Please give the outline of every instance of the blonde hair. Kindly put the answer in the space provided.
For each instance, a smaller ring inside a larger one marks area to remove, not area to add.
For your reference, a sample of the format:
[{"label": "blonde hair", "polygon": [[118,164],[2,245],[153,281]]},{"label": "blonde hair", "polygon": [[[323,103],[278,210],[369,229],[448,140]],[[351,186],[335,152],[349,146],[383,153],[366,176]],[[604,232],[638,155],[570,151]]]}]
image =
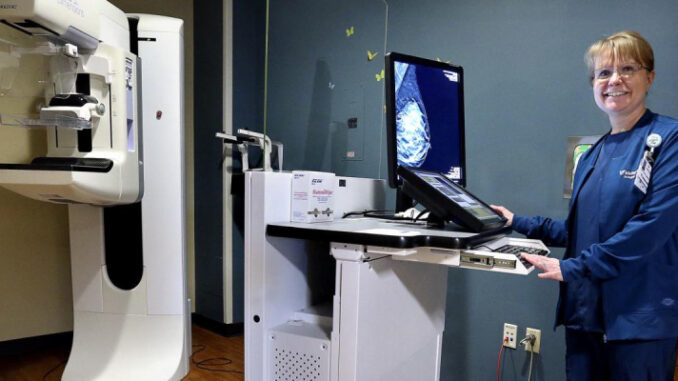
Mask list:
[{"label": "blonde hair", "polygon": [[630,59],[634,60],[643,66],[649,72],[654,71],[654,57],[653,50],[649,42],[638,33],[634,31],[630,31],[626,30],[615,33],[592,44],[589,48],[585,56],[585,60],[588,68],[590,80],[593,81],[596,60],[610,56],[614,61]]}]

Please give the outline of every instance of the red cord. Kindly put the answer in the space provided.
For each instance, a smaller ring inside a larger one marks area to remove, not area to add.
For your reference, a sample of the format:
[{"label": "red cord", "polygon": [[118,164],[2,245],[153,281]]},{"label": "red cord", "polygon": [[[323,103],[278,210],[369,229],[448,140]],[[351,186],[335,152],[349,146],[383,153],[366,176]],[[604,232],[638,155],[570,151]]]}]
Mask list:
[{"label": "red cord", "polygon": [[497,381],[501,380],[500,379],[500,367],[502,355],[504,347],[504,343],[502,342],[498,357],[497,366]]}]

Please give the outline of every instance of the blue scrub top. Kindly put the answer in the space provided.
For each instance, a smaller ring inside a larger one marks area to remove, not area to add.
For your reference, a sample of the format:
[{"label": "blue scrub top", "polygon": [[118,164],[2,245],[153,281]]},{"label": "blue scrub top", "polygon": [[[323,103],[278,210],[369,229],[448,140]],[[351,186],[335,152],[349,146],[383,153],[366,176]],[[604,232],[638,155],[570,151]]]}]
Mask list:
[{"label": "blue scrub top", "polygon": [[[653,113],[648,110],[631,131],[601,140],[581,157],[575,175],[570,210],[566,219],[558,220],[540,216],[513,216],[513,229],[530,237],[542,239],[547,245],[567,247],[565,258],[559,263],[565,284],[558,305],[556,323],[584,330],[603,331],[609,340],[652,340],[678,337],[678,225],[678,120]],[[637,188],[634,178],[647,146],[647,139],[650,134],[658,134],[662,139],[661,145],[655,149],[649,185],[644,189]]]},{"label": "blue scrub top", "polygon": [[[592,245],[601,241],[600,236],[600,224],[606,222],[599,219],[600,214],[599,205],[606,196],[601,194],[605,187],[604,183],[610,162],[621,157],[630,150],[631,135],[629,131],[612,135],[606,135],[602,143],[601,150],[590,175],[583,183],[578,197],[574,206],[572,234],[569,244],[568,254],[565,259],[579,256],[586,249]],[[589,278],[583,278],[561,283],[560,292],[561,303],[557,318],[557,324],[563,324],[568,328],[582,330],[590,332],[605,332],[602,310],[600,281]]]}]

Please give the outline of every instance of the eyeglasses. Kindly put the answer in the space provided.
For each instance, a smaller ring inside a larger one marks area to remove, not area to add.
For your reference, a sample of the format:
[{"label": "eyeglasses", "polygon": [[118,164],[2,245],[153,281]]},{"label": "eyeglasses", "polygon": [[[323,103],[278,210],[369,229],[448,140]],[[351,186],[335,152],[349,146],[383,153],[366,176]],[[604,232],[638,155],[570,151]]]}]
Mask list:
[{"label": "eyeglasses", "polygon": [[594,71],[594,79],[598,81],[608,81],[616,71],[620,77],[628,78],[634,75],[637,71],[644,69],[648,69],[643,66],[634,62],[633,64],[625,64],[621,66],[616,68],[610,67],[601,68]]}]

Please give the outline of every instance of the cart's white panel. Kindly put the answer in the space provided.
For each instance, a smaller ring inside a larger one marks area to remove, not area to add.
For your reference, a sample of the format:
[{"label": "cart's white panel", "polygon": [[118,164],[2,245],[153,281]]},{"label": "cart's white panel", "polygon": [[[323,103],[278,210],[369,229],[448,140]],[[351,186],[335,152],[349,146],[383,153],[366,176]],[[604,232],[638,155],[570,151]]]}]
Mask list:
[{"label": "cart's white panel", "polygon": [[439,376],[439,357],[444,327],[447,270],[444,266],[396,261],[387,256],[370,262],[337,261],[341,277],[340,298],[336,298],[340,318],[334,322],[333,340],[338,335],[338,368],[336,381],[368,381],[379,380],[399,381],[416,380],[437,381]]}]

